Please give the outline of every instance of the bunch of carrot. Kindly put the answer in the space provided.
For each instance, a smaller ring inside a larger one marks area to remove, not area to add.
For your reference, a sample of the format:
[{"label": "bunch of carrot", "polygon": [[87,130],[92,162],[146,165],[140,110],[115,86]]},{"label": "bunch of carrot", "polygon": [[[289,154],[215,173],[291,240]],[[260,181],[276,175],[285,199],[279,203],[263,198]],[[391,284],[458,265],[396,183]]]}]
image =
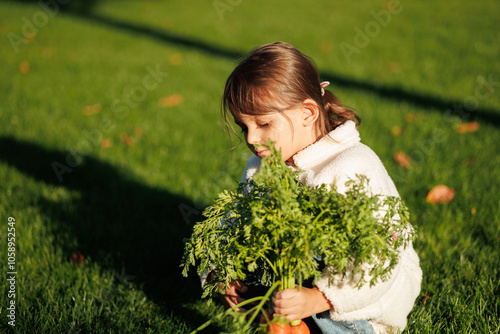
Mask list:
[{"label": "bunch of carrot", "polygon": [[[262,313],[274,290],[301,287],[304,279],[317,278],[322,274],[318,259],[341,274],[351,270],[360,277],[358,286],[365,284],[365,273],[370,276],[370,285],[387,278],[393,267],[397,264],[399,248],[405,246],[413,237],[407,208],[399,198],[370,196],[366,192],[368,180],[361,175],[346,184],[349,189],[344,195],[324,186],[314,188],[303,185],[298,179],[299,172],[292,171],[281,159],[280,153],[273,149],[274,145],[270,144],[272,156],[262,161],[259,172],[250,180],[239,184],[238,189],[232,191],[226,190],[221,193],[213,204],[204,211],[205,220],[194,225],[192,236],[186,240],[182,265],[185,276],[191,266],[196,266],[198,274],[212,270],[217,273],[214,279],[205,284],[203,296],[211,296],[214,292],[221,293],[235,280],[245,280],[248,272],[258,277],[261,285],[270,286],[267,294],[244,301],[239,307],[253,305],[246,314],[240,315],[230,309],[222,315],[230,314],[242,322],[241,331],[249,331],[258,313]],[[265,322],[256,330],[271,330],[277,333],[307,333],[304,322],[288,325],[281,320],[265,316]],[[366,272],[361,269],[361,264],[367,264],[370,269]]]}]

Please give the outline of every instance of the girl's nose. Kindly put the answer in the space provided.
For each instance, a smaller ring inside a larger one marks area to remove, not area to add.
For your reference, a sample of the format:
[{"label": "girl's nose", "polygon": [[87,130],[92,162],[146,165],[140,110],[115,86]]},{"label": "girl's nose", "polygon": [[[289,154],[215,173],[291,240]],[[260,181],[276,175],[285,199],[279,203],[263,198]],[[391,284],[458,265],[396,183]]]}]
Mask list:
[{"label": "girl's nose", "polygon": [[260,138],[256,132],[257,131],[249,130],[248,131],[246,135],[246,139],[247,143],[251,145],[260,144]]}]

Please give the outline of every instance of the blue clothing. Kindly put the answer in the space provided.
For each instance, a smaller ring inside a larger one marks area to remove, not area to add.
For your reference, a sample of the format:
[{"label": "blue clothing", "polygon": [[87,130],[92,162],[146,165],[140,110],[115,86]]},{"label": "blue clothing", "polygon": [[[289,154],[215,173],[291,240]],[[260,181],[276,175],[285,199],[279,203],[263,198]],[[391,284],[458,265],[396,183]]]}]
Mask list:
[{"label": "blue clothing", "polygon": [[315,322],[322,332],[324,334],[374,334],[374,330],[370,323],[366,320],[348,321],[335,321],[330,318],[329,310],[324,312],[319,313],[312,316]]}]

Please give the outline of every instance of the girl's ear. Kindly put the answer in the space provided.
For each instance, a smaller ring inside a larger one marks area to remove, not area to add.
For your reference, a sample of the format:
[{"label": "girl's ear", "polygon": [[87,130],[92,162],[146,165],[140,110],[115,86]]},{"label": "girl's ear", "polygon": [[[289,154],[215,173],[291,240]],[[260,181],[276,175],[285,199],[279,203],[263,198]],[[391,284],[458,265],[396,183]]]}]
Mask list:
[{"label": "girl's ear", "polygon": [[320,109],[316,102],[312,99],[307,99],[303,101],[303,112],[302,110],[303,124],[305,126],[312,126],[318,119],[320,111]]}]

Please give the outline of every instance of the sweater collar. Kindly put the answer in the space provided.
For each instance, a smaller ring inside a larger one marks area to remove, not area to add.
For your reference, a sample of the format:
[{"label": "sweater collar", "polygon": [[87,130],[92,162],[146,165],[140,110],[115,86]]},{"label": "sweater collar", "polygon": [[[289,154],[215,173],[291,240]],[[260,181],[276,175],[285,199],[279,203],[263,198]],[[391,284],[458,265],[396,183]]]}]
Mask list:
[{"label": "sweater collar", "polygon": [[352,121],[347,121],[316,142],[296,154],[293,158],[295,166],[300,170],[305,170],[310,169],[351,146],[361,141],[358,130],[356,128],[356,123]]}]

